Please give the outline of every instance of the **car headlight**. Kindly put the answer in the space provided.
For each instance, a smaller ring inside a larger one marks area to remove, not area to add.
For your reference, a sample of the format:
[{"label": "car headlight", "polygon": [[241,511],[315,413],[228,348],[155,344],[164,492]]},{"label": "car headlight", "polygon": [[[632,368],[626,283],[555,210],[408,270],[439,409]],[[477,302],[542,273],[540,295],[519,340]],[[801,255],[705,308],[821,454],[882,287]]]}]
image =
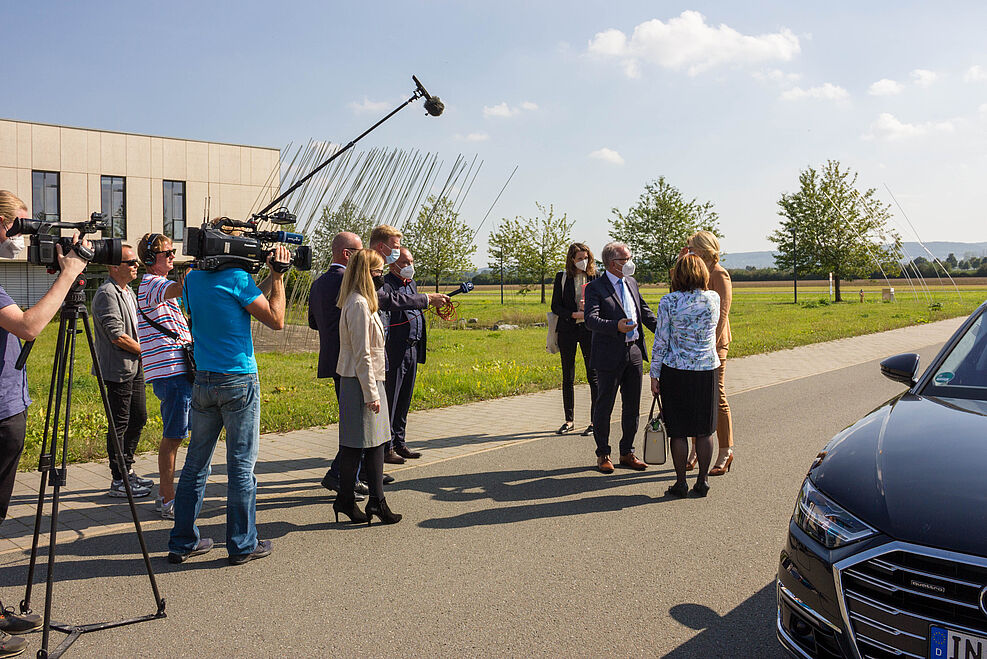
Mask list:
[{"label": "car headlight", "polygon": [[793,515],[793,519],[799,528],[828,549],[835,549],[874,535],[878,532],[866,524],[824,495],[812,485],[810,480],[806,478],[798,498]]}]

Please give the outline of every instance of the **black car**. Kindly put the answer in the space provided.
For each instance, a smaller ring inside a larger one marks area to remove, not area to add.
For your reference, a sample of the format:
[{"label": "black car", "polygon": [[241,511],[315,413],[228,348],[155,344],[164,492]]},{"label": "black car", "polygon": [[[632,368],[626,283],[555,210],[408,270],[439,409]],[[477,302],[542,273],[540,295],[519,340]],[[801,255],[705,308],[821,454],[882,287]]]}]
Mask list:
[{"label": "black car", "polygon": [[785,548],[781,554],[777,582],[777,636],[785,648],[796,657],[987,659],[987,302],[979,307],[945,345],[917,381],[919,357],[914,354],[897,355],[880,363],[883,374],[910,387],[835,436],[812,463],[796,503]]}]

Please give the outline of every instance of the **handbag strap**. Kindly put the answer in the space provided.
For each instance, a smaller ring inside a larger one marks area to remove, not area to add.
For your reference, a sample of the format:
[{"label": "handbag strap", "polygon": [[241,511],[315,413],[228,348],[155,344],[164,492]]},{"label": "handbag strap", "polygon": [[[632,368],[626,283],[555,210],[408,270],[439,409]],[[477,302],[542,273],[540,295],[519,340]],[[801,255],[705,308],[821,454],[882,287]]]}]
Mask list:
[{"label": "handbag strap", "polygon": [[658,416],[661,417],[662,413],[661,405],[658,396],[653,396],[652,404],[649,415],[649,419],[655,419],[655,409],[657,405],[658,411]]},{"label": "handbag strap", "polygon": [[138,305],[138,311],[145,320],[154,328],[161,333],[176,341],[181,345],[186,345],[181,339],[180,335],[172,330],[166,328],[155,321],[145,314],[142,309]]}]

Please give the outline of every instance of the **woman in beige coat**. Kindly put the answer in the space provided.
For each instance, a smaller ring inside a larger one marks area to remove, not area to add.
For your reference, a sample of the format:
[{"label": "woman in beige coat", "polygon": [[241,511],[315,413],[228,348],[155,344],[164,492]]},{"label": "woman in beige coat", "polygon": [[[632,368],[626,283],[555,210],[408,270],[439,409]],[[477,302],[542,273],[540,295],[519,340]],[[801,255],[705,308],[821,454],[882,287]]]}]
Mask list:
[{"label": "woman in beige coat", "polygon": [[[382,284],[384,260],[376,250],[362,249],[350,257],[341,285],[337,305],[341,309],[339,325],[340,349],[336,370],[340,377],[339,406],[339,432],[340,450],[338,456],[341,488],[333,504],[337,523],[341,512],[353,522],[371,522],[375,515],[385,524],[397,523],[402,517],[390,511],[383,493],[383,464],[385,443],[390,439],[389,415],[384,385],[386,375],[384,329],[378,314],[377,290]],[[358,468],[364,455],[370,493],[365,513],[356,506],[354,491]]]}]

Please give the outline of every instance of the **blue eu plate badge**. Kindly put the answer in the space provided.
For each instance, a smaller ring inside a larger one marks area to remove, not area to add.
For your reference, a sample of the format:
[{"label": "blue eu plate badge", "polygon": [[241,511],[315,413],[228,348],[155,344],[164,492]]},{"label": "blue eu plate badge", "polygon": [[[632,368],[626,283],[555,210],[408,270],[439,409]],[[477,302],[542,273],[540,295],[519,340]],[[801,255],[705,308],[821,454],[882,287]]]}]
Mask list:
[{"label": "blue eu plate badge", "polygon": [[930,651],[929,655],[930,659],[947,659],[947,648],[948,634],[946,629],[941,627],[932,626],[930,630]]}]

